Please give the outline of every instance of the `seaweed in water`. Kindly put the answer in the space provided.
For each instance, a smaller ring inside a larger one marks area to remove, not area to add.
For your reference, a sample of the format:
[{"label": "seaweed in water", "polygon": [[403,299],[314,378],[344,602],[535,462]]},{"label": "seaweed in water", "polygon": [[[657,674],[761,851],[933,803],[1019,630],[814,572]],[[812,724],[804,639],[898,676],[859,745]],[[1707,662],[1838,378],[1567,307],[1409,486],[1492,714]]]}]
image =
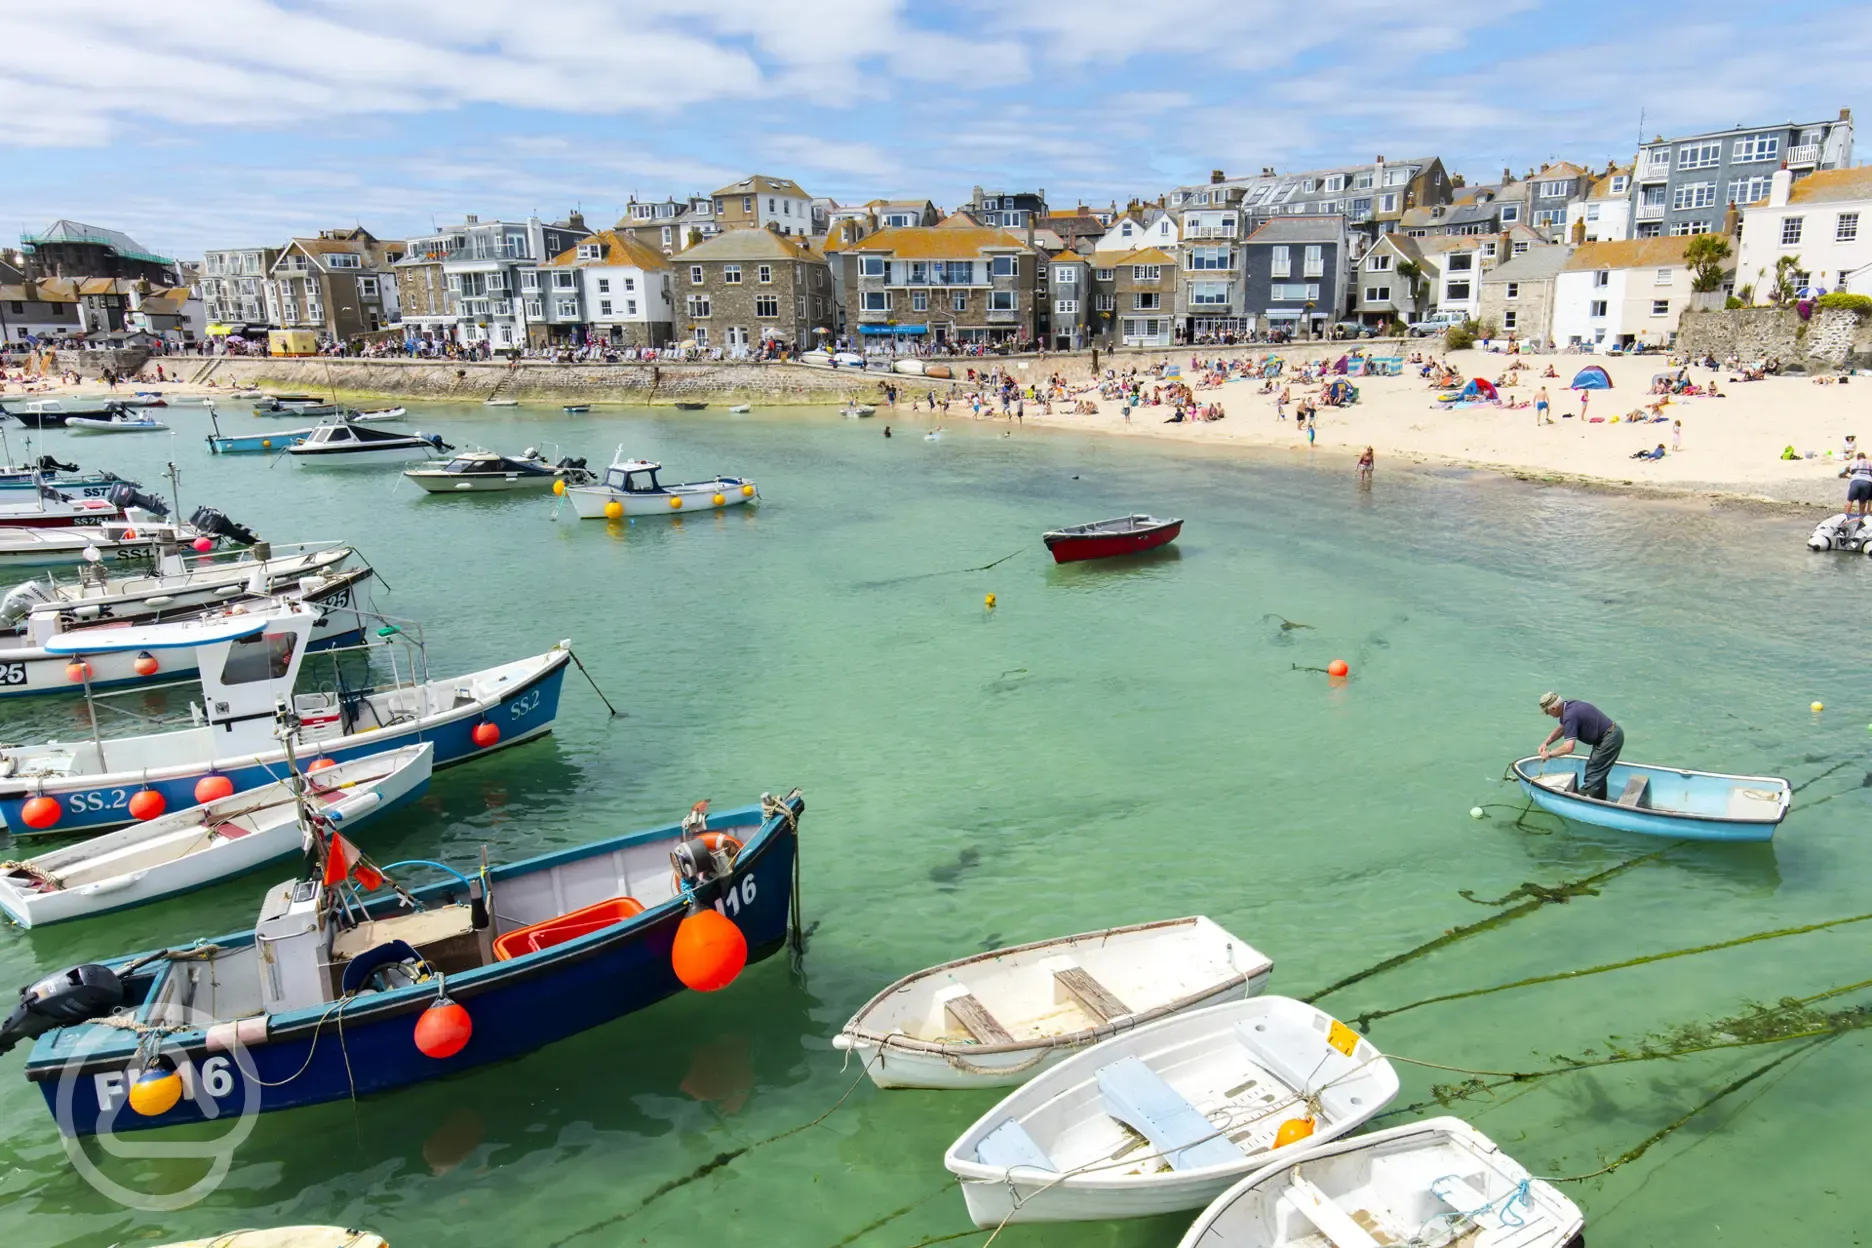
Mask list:
[{"label": "seaweed in water", "polygon": [[971,846],[959,850],[954,862],[942,864],[930,869],[929,876],[932,881],[940,885],[953,887],[963,872],[978,865],[981,860],[981,853],[978,848]]},{"label": "seaweed in water", "polygon": [[1273,620],[1279,621],[1282,634],[1297,629],[1313,630],[1316,626],[1291,621],[1277,614],[1269,613],[1262,616],[1262,622]]}]

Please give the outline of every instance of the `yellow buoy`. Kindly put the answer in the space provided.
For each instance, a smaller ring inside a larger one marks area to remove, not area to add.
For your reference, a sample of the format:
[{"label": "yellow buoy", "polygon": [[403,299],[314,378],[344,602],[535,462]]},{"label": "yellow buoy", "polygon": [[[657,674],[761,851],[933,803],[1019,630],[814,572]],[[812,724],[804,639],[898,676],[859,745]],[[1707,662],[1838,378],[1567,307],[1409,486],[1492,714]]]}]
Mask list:
[{"label": "yellow buoy", "polygon": [[683,501],[680,496],[672,496],[668,502],[672,510],[680,510],[683,505]]},{"label": "yellow buoy", "polygon": [[270,439],[263,439],[262,444],[262,450],[271,450],[272,443]]},{"label": "yellow buoy", "polygon": [[552,492],[558,496],[563,496],[566,489],[565,481],[561,478],[556,478],[553,483],[552,488]]},{"label": "yellow buoy", "polygon": [[754,495],[756,487],[752,484],[743,484],[741,487],[741,492],[744,497],[750,497]]},{"label": "yellow buoy", "polygon": [[717,493],[711,497],[714,506],[719,507],[725,505],[725,497],[722,493]]},{"label": "yellow buoy", "polygon": [[985,606],[990,609],[996,607],[996,594],[990,593],[985,596]]},{"label": "yellow buoy", "polygon": [[1276,1149],[1308,1138],[1314,1134],[1316,1125],[1313,1117],[1285,1120],[1278,1129],[1274,1144]]},{"label": "yellow buoy", "polygon": [[180,1074],[165,1062],[153,1062],[138,1076],[129,1089],[127,1099],[132,1110],[142,1117],[160,1116],[175,1107],[181,1098],[183,1089]]},{"label": "yellow buoy", "polygon": [[1823,702],[1815,700],[1810,705],[1811,711],[1818,713],[1824,711],[1824,706]]},{"label": "yellow buoy", "polygon": [[613,520],[623,517],[624,512],[623,505],[619,501],[614,499],[605,504],[604,513],[607,518]]}]

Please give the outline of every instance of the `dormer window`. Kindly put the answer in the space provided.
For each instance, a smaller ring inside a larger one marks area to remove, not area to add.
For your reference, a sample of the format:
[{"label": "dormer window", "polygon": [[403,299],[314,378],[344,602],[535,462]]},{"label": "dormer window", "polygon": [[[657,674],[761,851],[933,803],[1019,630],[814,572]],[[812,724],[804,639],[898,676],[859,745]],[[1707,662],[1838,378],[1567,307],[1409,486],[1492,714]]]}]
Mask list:
[{"label": "dormer window", "polygon": [[580,260],[597,260],[602,258],[603,249],[601,244],[590,243],[578,245],[577,255]]}]

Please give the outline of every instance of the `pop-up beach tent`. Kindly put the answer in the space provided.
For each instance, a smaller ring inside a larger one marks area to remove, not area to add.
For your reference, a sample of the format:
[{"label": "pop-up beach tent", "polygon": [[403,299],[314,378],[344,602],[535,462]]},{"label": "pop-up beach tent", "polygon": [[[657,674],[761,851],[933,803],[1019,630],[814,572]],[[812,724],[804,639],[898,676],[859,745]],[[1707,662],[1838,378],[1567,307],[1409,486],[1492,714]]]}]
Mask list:
[{"label": "pop-up beach tent", "polygon": [[1577,390],[1595,390],[1612,388],[1612,382],[1606,370],[1600,365],[1589,365],[1579,370],[1568,387]]},{"label": "pop-up beach tent", "polygon": [[1356,387],[1346,380],[1335,380],[1326,387],[1323,393],[1324,400],[1331,406],[1348,406],[1358,401],[1359,393]]},{"label": "pop-up beach tent", "polygon": [[1465,387],[1457,401],[1464,403],[1500,403],[1500,397],[1494,384],[1485,378],[1474,378]]}]

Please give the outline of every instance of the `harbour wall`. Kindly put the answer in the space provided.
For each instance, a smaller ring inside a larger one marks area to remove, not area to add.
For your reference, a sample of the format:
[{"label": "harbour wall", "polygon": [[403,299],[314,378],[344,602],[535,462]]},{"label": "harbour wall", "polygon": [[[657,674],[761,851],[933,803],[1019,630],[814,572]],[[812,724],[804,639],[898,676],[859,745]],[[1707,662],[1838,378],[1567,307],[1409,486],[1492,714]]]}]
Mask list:
[{"label": "harbour wall", "polygon": [[1680,323],[1675,351],[1695,356],[1712,355],[1721,360],[1732,353],[1746,362],[1772,357],[1780,360],[1785,371],[1832,371],[1841,367],[1872,368],[1872,318],[1850,310],[1819,309],[1805,322],[1793,308],[1742,308],[1683,313]]}]

